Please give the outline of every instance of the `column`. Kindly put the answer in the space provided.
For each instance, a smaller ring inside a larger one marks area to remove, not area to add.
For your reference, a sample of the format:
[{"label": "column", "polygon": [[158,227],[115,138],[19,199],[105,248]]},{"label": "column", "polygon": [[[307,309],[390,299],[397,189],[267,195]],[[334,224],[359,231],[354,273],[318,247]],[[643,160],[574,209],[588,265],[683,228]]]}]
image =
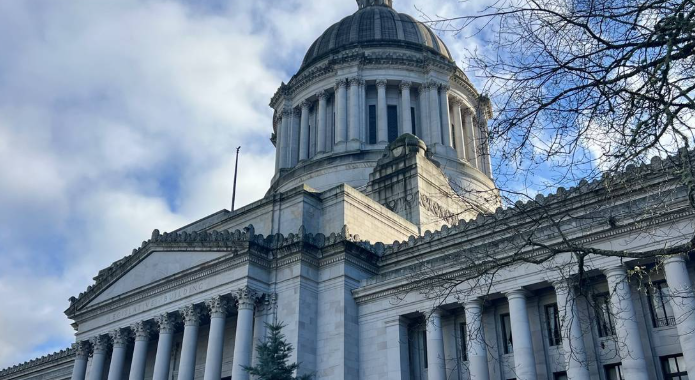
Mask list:
[{"label": "column", "polygon": [[299,161],[306,160],[309,158],[309,144],[310,140],[309,135],[309,112],[310,102],[306,100],[302,102],[301,111],[301,128],[299,134]]},{"label": "column", "polygon": [[74,350],[75,350],[76,354],[71,380],[85,380],[86,371],[87,363],[90,351],[89,343],[85,342],[78,342],[72,345]]},{"label": "column", "polygon": [[156,317],[155,320],[159,330],[159,336],[154,367],[153,380],[166,380],[168,379],[172,345],[175,326],[175,316],[169,313],[165,313]]},{"label": "column", "polygon": [[408,329],[407,320],[400,316],[396,318],[385,322],[386,328],[387,359],[385,364],[388,366],[387,380],[409,380],[410,376],[409,360]]},{"label": "column", "polygon": [[646,380],[649,378],[646,366],[646,358],[643,349],[633,301],[630,287],[627,277],[627,272],[623,266],[611,268],[603,271],[607,278],[611,300],[611,312],[613,313],[616,330],[618,351],[622,361],[622,370],[626,379],[635,380]]},{"label": "column", "polygon": [[[349,103],[350,107],[348,129],[348,141],[360,141],[360,108],[359,110],[360,101],[359,96],[360,92],[359,90],[360,78],[354,77],[349,80],[350,89],[349,92],[350,96]],[[359,146],[357,146],[358,150]]]},{"label": "column", "polygon": [[383,144],[388,144],[388,124],[387,111],[386,94],[386,90],[387,80],[379,80],[376,82],[377,92],[377,139],[378,143]]},{"label": "column", "polygon": [[590,380],[590,373],[588,367],[588,358],[583,338],[583,334],[576,302],[577,300],[573,288],[565,279],[552,283],[556,291],[556,297],[558,309],[563,349],[565,360],[565,366],[569,380]]},{"label": "column", "polygon": [[442,139],[441,116],[440,111],[438,90],[439,84],[432,82],[428,83],[429,103],[429,114],[430,118],[429,122],[430,130],[430,137],[433,144],[442,144]]},{"label": "column", "polygon": [[466,302],[464,306],[465,310],[467,345],[466,349],[469,362],[469,369],[471,380],[489,380],[489,374],[486,345],[484,338],[482,319],[482,308],[483,304],[481,300],[477,299]]},{"label": "column", "polygon": [[432,143],[429,124],[429,96],[428,98],[429,91],[427,88],[427,84],[421,84],[419,90],[419,98],[420,120],[420,132],[421,136],[418,136],[428,145]]},{"label": "column", "polygon": [[89,380],[101,380],[103,376],[103,372],[106,360],[106,356],[109,348],[109,342],[107,336],[100,336],[93,337],[90,341],[92,348],[92,362],[90,371]]},{"label": "column", "polygon": [[130,370],[129,380],[143,380],[145,370],[148,348],[148,344],[151,332],[149,324],[143,321],[141,321],[131,325],[131,329],[135,337],[135,341]]},{"label": "column", "polygon": [[673,311],[680,342],[686,365],[689,374],[695,374],[695,296],[684,258],[682,255],[676,255],[666,258],[663,263],[670,295],[670,304]]},{"label": "column", "polygon": [[219,380],[221,376],[222,357],[223,351],[225,322],[227,315],[227,308],[228,304],[227,299],[217,296],[205,302],[210,315],[210,325],[206,361],[205,365],[204,380]]},{"label": "column", "polygon": [[275,124],[274,126],[275,132],[275,146],[276,150],[275,165],[275,169],[276,173],[279,171],[280,167],[280,149],[281,139],[280,135],[281,127],[281,118],[279,119],[274,120]]},{"label": "column", "polygon": [[235,291],[235,296],[237,300],[238,311],[234,352],[232,372],[232,378],[238,380],[248,380],[249,376],[248,372],[244,370],[244,366],[250,366],[251,362],[253,342],[253,331],[254,309],[257,296],[256,292],[252,289],[248,287],[244,287]]},{"label": "column", "polygon": [[179,310],[179,312],[184,322],[184,329],[179,368],[178,373],[178,380],[193,380],[195,373],[195,364],[198,339],[198,335],[201,313],[199,308],[194,305],[188,305]]},{"label": "column", "polygon": [[301,113],[301,109],[293,109],[293,115],[291,125],[292,125],[291,130],[290,151],[290,156],[289,167],[295,167],[299,161],[300,155],[300,151]]},{"label": "column", "polygon": [[399,136],[406,132],[411,133],[412,131],[411,99],[411,91],[410,93],[411,82],[404,81],[400,83],[401,95],[401,109],[402,121],[400,126],[399,124]]},{"label": "column", "polygon": [[346,90],[347,82],[344,80],[337,80],[335,88],[335,99],[336,115],[335,136],[334,140],[336,145],[347,140],[347,88]]},{"label": "column", "polygon": [[322,91],[316,94],[319,101],[318,113],[317,140],[317,154],[326,152],[327,118],[327,95],[325,91]]},{"label": "column", "polygon": [[475,129],[473,121],[473,112],[469,109],[464,110],[463,126],[463,130],[465,143],[465,147],[466,159],[473,167],[478,168],[477,152],[476,141],[477,137],[475,133]]},{"label": "column", "polygon": [[111,359],[108,376],[108,380],[122,380],[127,348],[128,346],[129,335],[128,330],[118,329],[109,333],[112,343],[112,350]]},{"label": "column", "polygon": [[455,99],[453,104],[454,122],[454,134],[457,157],[462,160],[466,159],[465,158],[465,152],[463,130],[463,122],[461,113],[462,109],[462,103],[459,99]]},{"label": "column", "polygon": [[282,112],[282,119],[280,127],[280,132],[278,138],[280,139],[278,153],[280,156],[280,162],[279,164],[281,169],[289,167],[288,152],[288,145],[290,140],[291,112],[289,109],[284,109]]},{"label": "column", "polygon": [[428,380],[446,380],[445,362],[443,336],[441,321],[441,311],[435,309],[430,316],[426,328],[427,342]]},{"label": "column", "polygon": [[512,291],[506,294],[508,300],[512,333],[515,369],[518,380],[534,380],[537,378],[535,357],[533,348],[531,332],[526,303],[526,292],[520,289]]},{"label": "column", "polygon": [[450,86],[446,85],[442,85],[440,88],[440,110],[441,114],[442,136],[442,142],[445,146],[450,147],[452,146],[451,139],[451,124],[449,110],[449,104],[448,95],[450,90]]}]

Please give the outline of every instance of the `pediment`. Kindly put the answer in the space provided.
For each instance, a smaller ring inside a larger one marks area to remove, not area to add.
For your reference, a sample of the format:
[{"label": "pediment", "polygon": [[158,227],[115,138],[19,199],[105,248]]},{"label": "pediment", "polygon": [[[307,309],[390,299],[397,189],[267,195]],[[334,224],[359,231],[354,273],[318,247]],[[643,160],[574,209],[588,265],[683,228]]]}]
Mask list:
[{"label": "pediment", "polygon": [[109,286],[91,301],[87,306],[95,305],[153,283],[166,278],[191,269],[196,267],[204,263],[220,257],[228,253],[225,251],[157,251],[151,253],[145,258]]}]

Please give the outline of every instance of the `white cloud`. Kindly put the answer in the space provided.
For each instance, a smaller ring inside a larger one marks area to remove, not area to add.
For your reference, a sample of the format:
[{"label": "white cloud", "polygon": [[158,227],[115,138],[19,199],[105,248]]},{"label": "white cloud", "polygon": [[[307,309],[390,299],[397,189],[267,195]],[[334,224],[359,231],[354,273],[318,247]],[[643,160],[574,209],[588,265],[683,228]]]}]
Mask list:
[{"label": "white cloud", "polygon": [[[274,166],[273,148],[269,142],[272,110],[266,105],[282,80],[288,81],[310,44],[324,29],[356,9],[354,1],[242,1],[204,9],[213,1],[121,0],[32,1],[0,1],[0,301],[0,368],[67,346],[72,340],[72,329],[62,313],[69,297],[83,291],[99,270],[127,254],[156,228],[168,231],[223,208],[229,208],[235,147],[242,144],[238,206],[259,199],[267,190]],[[441,1],[427,1],[424,8],[436,15],[460,11]],[[397,1],[396,9],[416,16],[413,6],[418,0]]]}]

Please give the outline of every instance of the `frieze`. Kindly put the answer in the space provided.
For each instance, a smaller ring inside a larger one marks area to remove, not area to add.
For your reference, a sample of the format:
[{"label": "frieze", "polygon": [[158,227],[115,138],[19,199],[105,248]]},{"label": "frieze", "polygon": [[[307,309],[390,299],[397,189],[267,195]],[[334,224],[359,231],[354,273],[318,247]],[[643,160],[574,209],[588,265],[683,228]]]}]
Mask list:
[{"label": "frieze", "polygon": [[189,285],[183,288],[172,291],[168,293],[123,309],[110,313],[107,322],[109,323],[127,318],[133,315],[139,314],[156,308],[163,305],[180,300],[190,295],[198,293],[208,288],[207,281],[202,281],[197,283]]}]

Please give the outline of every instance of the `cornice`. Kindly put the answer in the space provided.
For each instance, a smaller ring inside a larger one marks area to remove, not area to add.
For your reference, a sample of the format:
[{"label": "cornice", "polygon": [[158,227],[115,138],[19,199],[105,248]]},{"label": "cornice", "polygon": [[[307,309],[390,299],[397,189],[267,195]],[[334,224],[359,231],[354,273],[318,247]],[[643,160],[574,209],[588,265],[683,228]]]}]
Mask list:
[{"label": "cornice", "polygon": [[[316,82],[331,76],[335,76],[339,67],[352,64],[356,64],[362,68],[387,66],[391,69],[417,70],[426,73],[434,69],[449,73],[454,77],[458,67],[454,63],[427,51],[398,50],[397,47],[391,50],[372,50],[361,48],[347,49],[338,53],[328,56],[322,60],[306,68],[292,78],[288,84],[282,84],[270,101],[270,106],[276,109],[283,97],[291,98],[296,94],[309,87]],[[459,76],[458,84],[468,89],[472,89],[472,93],[477,94],[471,83]]]},{"label": "cornice", "polygon": [[17,365],[0,370],[0,378],[4,378],[34,369],[38,367],[57,364],[60,364],[61,361],[66,362],[73,360],[76,354],[75,350],[71,348],[69,348],[28,361]]}]

